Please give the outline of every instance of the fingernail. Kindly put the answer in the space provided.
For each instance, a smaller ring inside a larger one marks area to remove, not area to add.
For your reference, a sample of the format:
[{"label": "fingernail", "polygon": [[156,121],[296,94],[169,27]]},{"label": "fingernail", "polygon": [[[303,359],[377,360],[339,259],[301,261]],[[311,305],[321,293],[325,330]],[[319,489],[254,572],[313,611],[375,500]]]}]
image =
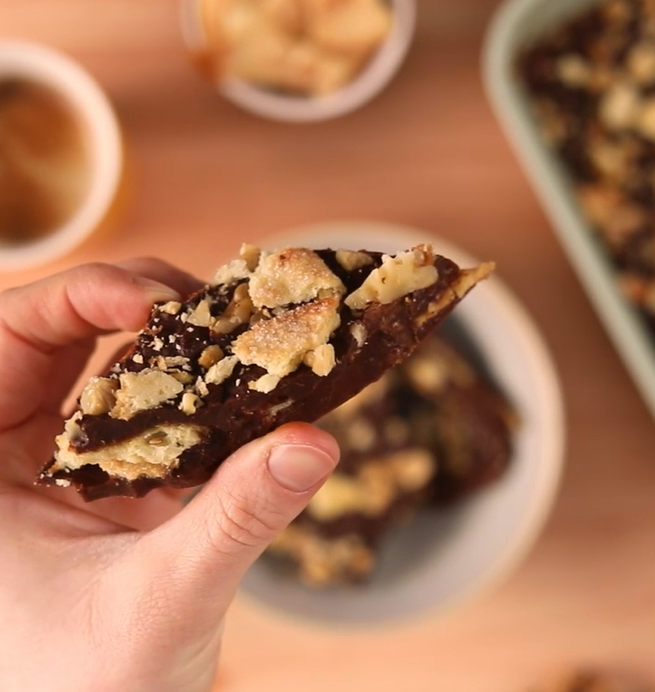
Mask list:
[{"label": "fingernail", "polygon": [[307,491],[329,475],[334,468],[336,461],[325,452],[315,447],[304,445],[281,445],[273,449],[269,455],[268,464],[269,471],[275,480],[286,489],[296,492],[302,492]]},{"label": "fingernail", "polygon": [[143,277],[138,276],[133,280],[144,289],[149,299],[152,303],[166,301],[179,301],[181,297],[178,292],[162,283]]}]

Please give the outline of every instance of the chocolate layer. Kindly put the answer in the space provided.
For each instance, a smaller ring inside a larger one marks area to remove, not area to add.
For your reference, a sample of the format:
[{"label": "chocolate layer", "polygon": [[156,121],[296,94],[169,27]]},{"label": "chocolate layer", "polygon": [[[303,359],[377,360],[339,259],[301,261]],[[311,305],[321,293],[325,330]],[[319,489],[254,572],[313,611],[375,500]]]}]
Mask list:
[{"label": "chocolate layer", "polygon": [[[96,463],[85,463],[76,468],[67,468],[53,459],[44,469],[39,480],[45,483],[73,483],[87,501],[114,495],[140,497],[157,486],[192,487],[207,481],[221,462],[242,445],[289,421],[313,422],[379,378],[389,368],[409,356],[423,338],[454,308],[464,294],[491,270],[489,266],[463,272],[447,258],[433,256],[438,278],[433,284],[385,304],[373,302],[361,310],[351,310],[342,299],[339,304],[340,325],[330,334],[329,343],[334,349],[335,362],[330,372],[321,377],[304,364],[280,379],[271,391],[257,391],[251,386],[268,372],[258,365],[238,364],[222,383],[203,385],[205,392],[192,414],[181,403],[182,392],[154,407],[143,409],[128,417],[117,417],[114,411],[92,415],[85,413],[77,418],[67,451],[82,456],[89,452],[106,452],[110,459],[113,445],[143,436],[159,426],[192,425],[203,431],[201,441],[184,450],[171,468],[130,479],[105,471]],[[210,304],[210,321],[225,315],[244,280],[208,286],[190,298],[175,315],[156,306],[146,328],[141,332],[130,352],[105,375],[111,382],[128,373],[151,371],[154,363],[190,384],[207,375],[207,368],[199,363],[208,346],[218,346],[223,354],[230,354],[236,338],[253,329],[254,318],[224,334],[187,317],[204,304]],[[316,253],[344,286],[350,296],[383,261],[381,253],[369,253],[369,264],[346,271],[334,251],[324,250]],[[262,308],[255,315],[259,321],[274,318],[276,311]],[[357,323],[366,340],[360,344],[350,329]]]}]

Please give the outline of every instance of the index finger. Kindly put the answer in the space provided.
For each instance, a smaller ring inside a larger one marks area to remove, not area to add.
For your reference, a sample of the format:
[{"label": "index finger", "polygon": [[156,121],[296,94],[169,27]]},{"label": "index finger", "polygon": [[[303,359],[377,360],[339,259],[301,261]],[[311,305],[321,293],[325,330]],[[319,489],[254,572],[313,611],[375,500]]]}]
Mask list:
[{"label": "index finger", "polygon": [[57,368],[65,368],[71,364],[59,362],[62,348],[88,340],[101,334],[119,330],[136,331],[145,324],[153,304],[158,301],[179,300],[180,295],[177,290],[122,267],[97,263],[80,266],[21,287],[0,293],[0,427],[5,430],[22,422],[37,410],[55,384]]}]

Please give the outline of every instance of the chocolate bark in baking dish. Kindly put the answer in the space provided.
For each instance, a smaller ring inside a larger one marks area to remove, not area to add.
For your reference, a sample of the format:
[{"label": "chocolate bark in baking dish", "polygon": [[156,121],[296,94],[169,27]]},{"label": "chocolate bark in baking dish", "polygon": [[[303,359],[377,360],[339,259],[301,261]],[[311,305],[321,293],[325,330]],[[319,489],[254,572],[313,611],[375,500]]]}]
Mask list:
[{"label": "chocolate bark in baking dish", "polygon": [[222,460],[242,445],[289,421],[314,421],[341,404],[412,353],[418,344],[494,266],[488,263],[466,271],[423,244],[393,257],[374,252],[291,248],[270,253],[245,245],[239,258],[218,270],[213,282],[181,304],[174,302],[156,305],[147,324],[128,353],[102,377],[91,379],[80,396],[78,408],[57,440],[56,455],[40,474],[40,482],[75,486],[87,501],[116,494],[138,497],[159,486],[192,487],[207,481]]}]

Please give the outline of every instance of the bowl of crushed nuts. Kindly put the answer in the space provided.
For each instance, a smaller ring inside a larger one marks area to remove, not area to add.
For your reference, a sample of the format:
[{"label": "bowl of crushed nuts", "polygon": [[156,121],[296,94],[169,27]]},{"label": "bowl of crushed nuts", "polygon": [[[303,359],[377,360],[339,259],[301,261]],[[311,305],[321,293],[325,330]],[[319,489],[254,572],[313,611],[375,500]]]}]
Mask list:
[{"label": "bowl of crushed nuts", "polygon": [[413,38],[416,12],[415,0],[344,0],[336,3],[329,0],[183,0],[181,6],[183,35],[192,60],[204,78],[217,88],[229,100],[244,109],[266,118],[291,122],[314,122],[342,116],[364,105],[385,88],[401,66]]},{"label": "bowl of crushed nuts", "polygon": [[[558,380],[547,351],[531,319],[498,278],[493,277],[476,288],[436,332],[429,336],[410,359],[317,423],[337,438],[341,449],[340,465],[302,514],[275,541],[245,577],[243,594],[281,613],[320,624],[366,626],[407,618],[441,615],[498,583],[517,567],[539,535],[554,500],[562,462],[564,427]],[[424,232],[379,223],[338,222],[299,229],[271,243],[271,247],[294,245],[357,250],[366,247],[388,252],[426,242],[464,268],[477,263],[463,251]]]},{"label": "bowl of crushed nuts", "polygon": [[655,169],[655,6],[630,0],[512,0],[501,7],[490,28],[485,50],[484,69],[488,93],[500,122],[547,213],[561,243],[644,400],[655,416]]}]

